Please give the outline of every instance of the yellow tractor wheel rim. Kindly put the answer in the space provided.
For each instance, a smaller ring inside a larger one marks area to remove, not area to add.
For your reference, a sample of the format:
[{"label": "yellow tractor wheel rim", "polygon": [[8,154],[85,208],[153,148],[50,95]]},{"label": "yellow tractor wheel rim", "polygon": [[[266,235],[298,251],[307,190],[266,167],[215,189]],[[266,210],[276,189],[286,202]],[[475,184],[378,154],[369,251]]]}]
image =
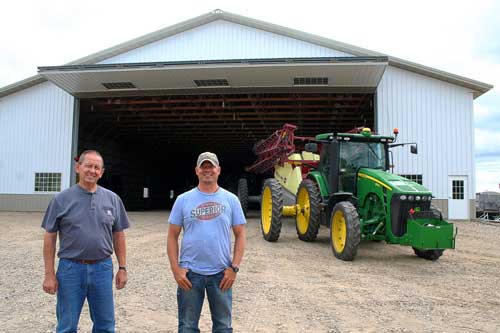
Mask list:
[{"label": "yellow tractor wheel rim", "polygon": [[308,230],[310,215],[310,200],[309,195],[306,189],[302,188],[299,192],[297,196],[297,201],[298,207],[296,220],[297,222],[297,227],[301,235],[305,234]]},{"label": "yellow tractor wheel rim", "polygon": [[265,187],[262,195],[261,204],[261,220],[262,228],[265,234],[268,234],[271,228],[272,212],[272,199],[271,190],[269,187]]},{"label": "yellow tractor wheel rim", "polygon": [[342,211],[336,211],[333,217],[333,221],[331,229],[331,237],[334,248],[337,253],[342,253],[344,249],[347,235],[346,228],[346,223],[344,215]]}]

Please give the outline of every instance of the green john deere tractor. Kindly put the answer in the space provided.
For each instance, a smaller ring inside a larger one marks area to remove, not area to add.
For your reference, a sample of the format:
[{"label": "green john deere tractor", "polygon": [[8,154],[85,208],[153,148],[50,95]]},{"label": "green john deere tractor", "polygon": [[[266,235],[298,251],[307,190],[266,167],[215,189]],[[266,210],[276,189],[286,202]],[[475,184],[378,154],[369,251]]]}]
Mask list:
[{"label": "green john deere tractor", "polygon": [[[264,181],[261,199],[261,227],[264,238],[269,241],[278,241],[281,228],[281,220],[283,216],[295,216],[298,238],[304,241],[315,241],[321,224],[330,228],[330,242],[335,257],[348,261],[353,260],[361,240],[384,241],[390,244],[412,246],[416,255],[429,260],[436,260],[442,255],[444,250],[454,248],[456,235],[453,224],[443,220],[441,213],[431,205],[432,193],[422,185],[389,172],[389,148],[403,144],[394,144],[396,137],[390,136],[373,135],[369,129],[365,128],[355,132],[319,134],[305,146],[305,150],[311,153],[321,152],[319,162],[309,161],[300,161],[293,166],[301,169],[302,180],[295,194],[295,204],[284,205],[283,198],[287,191],[277,175]],[[416,153],[416,146],[411,146],[412,153]]]}]

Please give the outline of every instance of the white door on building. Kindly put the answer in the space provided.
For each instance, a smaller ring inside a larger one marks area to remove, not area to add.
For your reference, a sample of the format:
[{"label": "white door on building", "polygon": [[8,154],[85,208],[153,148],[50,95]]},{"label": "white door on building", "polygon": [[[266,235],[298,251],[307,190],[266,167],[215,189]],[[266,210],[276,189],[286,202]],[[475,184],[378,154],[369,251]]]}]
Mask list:
[{"label": "white door on building", "polygon": [[467,176],[449,176],[448,189],[449,196],[448,199],[448,219],[469,219],[469,208],[468,191]]}]

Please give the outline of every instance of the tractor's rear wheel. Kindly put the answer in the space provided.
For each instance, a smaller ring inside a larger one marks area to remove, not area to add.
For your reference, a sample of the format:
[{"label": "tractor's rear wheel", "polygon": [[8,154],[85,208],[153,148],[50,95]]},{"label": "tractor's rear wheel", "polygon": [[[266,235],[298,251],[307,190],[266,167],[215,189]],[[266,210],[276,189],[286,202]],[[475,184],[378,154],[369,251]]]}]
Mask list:
[{"label": "tractor's rear wheel", "polygon": [[243,178],[238,179],[237,191],[237,195],[241,205],[243,211],[245,216],[247,215],[248,205],[248,183],[247,179]]},{"label": "tractor's rear wheel", "polygon": [[441,257],[444,251],[443,249],[426,250],[416,249],[418,248],[413,248],[414,251],[417,256],[425,259],[434,261]]},{"label": "tractor's rear wheel", "polygon": [[269,178],[264,181],[261,199],[261,228],[264,239],[270,242],[274,242],[278,240],[280,233],[282,224],[281,222],[283,206],[283,195],[281,186],[275,178]]},{"label": "tractor's rear wheel", "polygon": [[301,183],[297,192],[296,201],[297,206],[296,227],[298,238],[301,240],[310,242],[316,239],[320,225],[320,210],[319,206],[320,202],[320,195],[319,190],[315,182],[306,178]]},{"label": "tractor's rear wheel", "polygon": [[361,232],[359,216],[355,207],[353,204],[347,201],[343,201],[336,204],[333,209],[330,224],[330,242],[334,255],[339,259],[346,261],[350,261],[354,259],[361,239]]}]

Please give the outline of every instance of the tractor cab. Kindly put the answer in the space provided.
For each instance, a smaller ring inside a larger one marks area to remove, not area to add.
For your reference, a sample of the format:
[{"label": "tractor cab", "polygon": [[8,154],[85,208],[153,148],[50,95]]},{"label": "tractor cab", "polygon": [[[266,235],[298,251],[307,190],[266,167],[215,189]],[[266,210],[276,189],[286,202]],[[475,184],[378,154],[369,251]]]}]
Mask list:
[{"label": "tractor cab", "polygon": [[395,141],[395,137],[388,136],[372,135],[371,130],[367,128],[364,128],[356,133],[329,133],[317,135],[316,139],[322,143],[322,149],[319,170],[323,177],[328,180],[329,193],[343,192],[356,195],[356,182],[359,170],[362,168],[385,170],[389,170],[389,144]]}]

